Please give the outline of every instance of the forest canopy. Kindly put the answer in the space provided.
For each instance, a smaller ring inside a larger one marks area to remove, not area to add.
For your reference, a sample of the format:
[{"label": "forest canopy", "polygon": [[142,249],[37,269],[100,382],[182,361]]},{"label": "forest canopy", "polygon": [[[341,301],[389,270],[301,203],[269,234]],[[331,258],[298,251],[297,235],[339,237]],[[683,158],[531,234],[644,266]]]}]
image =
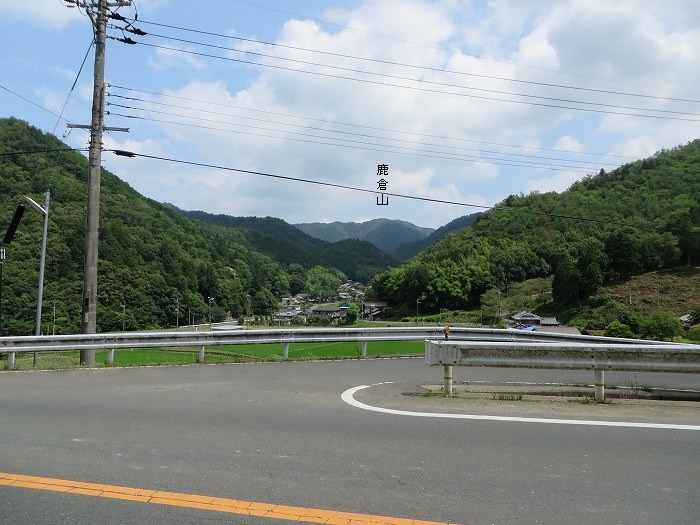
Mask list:
[{"label": "forest canopy", "polygon": [[481,295],[492,288],[506,293],[508,284],[538,277],[553,276],[552,292],[555,302],[563,306],[574,304],[594,294],[603,283],[647,272],[676,266],[700,264],[700,139],[686,145],[656,153],[653,157],[628,164],[608,173],[603,170],[574,184],[565,192],[510,196],[491,210],[481,215],[471,227],[449,235],[404,264],[377,275],[371,282],[373,298],[387,300],[400,315],[410,314],[419,299],[426,311],[437,311],[441,308],[456,309],[478,306]]}]

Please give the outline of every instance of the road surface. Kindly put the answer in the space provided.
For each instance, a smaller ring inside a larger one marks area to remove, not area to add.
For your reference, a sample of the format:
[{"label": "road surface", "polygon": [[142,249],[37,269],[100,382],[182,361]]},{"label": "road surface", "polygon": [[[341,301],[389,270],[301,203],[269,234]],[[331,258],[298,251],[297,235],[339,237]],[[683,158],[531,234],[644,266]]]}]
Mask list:
[{"label": "road surface", "polygon": [[[650,402],[645,406],[626,407],[614,401],[608,405],[503,403],[421,396],[421,385],[441,383],[442,368],[428,368],[422,359],[265,363],[0,373],[0,524],[122,524],[225,523],[287,525],[305,509],[314,509],[307,521],[351,525],[367,522],[408,525],[414,520],[444,523],[483,524],[696,523],[700,512],[700,405]],[[591,383],[593,374],[584,372],[471,369],[455,367],[455,380]],[[700,380],[694,375],[605,374],[608,384],[659,385],[700,390]],[[639,427],[538,423],[546,419],[637,423]],[[114,486],[148,495],[143,502],[112,497]],[[522,416],[528,420],[447,418],[439,414]],[[289,513],[237,512],[231,501],[244,502],[246,508],[272,508]],[[217,510],[210,504],[176,506],[170,497],[221,503]],[[47,490],[51,483],[61,483],[72,492]],[[79,490],[86,483],[101,485],[100,490]],[[24,475],[38,478],[21,487]],[[401,412],[432,413],[431,418]],[[658,422],[669,427],[645,427]],[[363,405],[389,411],[366,410]]]}]

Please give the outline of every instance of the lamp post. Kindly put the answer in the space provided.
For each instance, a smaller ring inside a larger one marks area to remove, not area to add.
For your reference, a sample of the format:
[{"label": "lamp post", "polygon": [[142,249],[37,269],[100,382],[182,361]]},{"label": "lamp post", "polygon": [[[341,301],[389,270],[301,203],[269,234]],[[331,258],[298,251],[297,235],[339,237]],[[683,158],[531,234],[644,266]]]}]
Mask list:
[{"label": "lamp post", "polygon": [[4,335],[3,334],[2,321],[2,291],[3,275],[3,271],[5,256],[5,248],[0,248],[0,336]]},{"label": "lamp post", "polygon": [[[44,278],[48,225],[50,195],[50,191],[47,191],[44,196],[45,198],[43,207],[29,197],[25,196],[26,200],[34,210],[43,215],[44,219],[40,263],[37,307],[36,314],[35,335],[40,335],[41,331],[41,322]],[[34,367],[38,366],[38,352],[34,352]]]},{"label": "lamp post", "polygon": [[416,324],[418,324],[419,311],[419,307],[420,301],[418,298],[416,301]]},{"label": "lamp post", "polygon": [[176,329],[179,330],[179,298],[176,298]]},{"label": "lamp post", "polygon": [[212,328],[211,306],[211,304],[213,300],[213,297],[208,297],[208,308],[209,324],[209,328],[210,332]]}]

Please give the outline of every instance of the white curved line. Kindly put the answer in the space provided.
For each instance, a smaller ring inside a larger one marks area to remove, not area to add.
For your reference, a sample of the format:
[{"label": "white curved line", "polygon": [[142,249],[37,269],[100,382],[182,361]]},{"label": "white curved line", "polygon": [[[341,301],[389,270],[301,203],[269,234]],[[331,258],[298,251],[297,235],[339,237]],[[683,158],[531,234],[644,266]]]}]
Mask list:
[{"label": "white curved line", "polygon": [[498,421],[553,424],[620,427],[647,428],[677,430],[700,430],[700,426],[694,425],[686,425],[651,423],[610,421],[584,420],[537,418],[502,416],[444,413],[419,412],[382,408],[369,405],[356,400],[353,395],[358,391],[377,385],[361,385],[347,390],[341,394],[341,399],[349,405],[365,410],[388,414],[418,417]]}]

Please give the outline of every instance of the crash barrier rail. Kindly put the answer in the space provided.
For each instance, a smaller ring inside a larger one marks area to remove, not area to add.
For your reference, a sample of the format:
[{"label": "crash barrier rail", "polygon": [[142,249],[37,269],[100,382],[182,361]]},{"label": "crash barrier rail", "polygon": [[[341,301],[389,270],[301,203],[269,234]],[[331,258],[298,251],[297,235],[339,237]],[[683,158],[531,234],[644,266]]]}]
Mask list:
[{"label": "crash barrier rail", "polygon": [[358,328],[246,330],[236,330],[209,332],[168,332],[89,334],[40,336],[0,337],[0,354],[7,354],[8,368],[15,368],[15,353],[34,352],[36,365],[38,353],[86,350],[107,350],[107,364],[113,364],[115,351],[119,349],[140,348],[199,347],[198,361],[203,364],[206,346],[223,345],[277,343],[283,345],[283,358],[287,360],[290,343],[325,342],[361,342],[361,356],[366,358],[368,342],[373,341],[426,340],[426,360],[429,366],[443,365],[445,369],[445,393],[452,394],[452,366],[474,366],[595,370],[595,395],[597,400],[604,400],[604,371],[632,371],[700,373],[700,346],[663,343],[653,341],[513,330],[433,326],[427,327]]},{"label": "crash barrier rail", "polygon": [[428,366],[444,366],[444,390],[447,395],[452,395],[452,366],[561,369],[576,370],[595,370],[595,399],[603,402],[605,398],[604,371],[662,372],[677,373],[700,373],[700,346],[639,340],[588,337],[587,340],[573,339],[567,342],[557,341],[480,341],[426,340],[425,358]]},{"label": "crash barrier rail", "polygon": [[[124,333],[59,335],[7,337],[0,337],[0,354],[7,353],[9,369],[15,368],[15,353],[34,352],[36,366],[39,353],[85,350],[107,350],[107,363],[113,364],[115,350],[133,348],[199,347],[199,362],[204,362],[205,346],[265,343],[281,343],[283,347],[283,357],[287,360],[290,342],[362,342],[361,355],[366,358],[368,342],[373,341],[425,340],[448,337],[454,340],[487,341],[572,342],[582,342],[590,340],[591,336],[483,328],[446,327],[436,326],[409,327],[283,329],[265,330],[245,330],[239,329],[227,331]],[[617,344],[625,343],[648,344],[649,341],[595,337],[596,341]]]}]

